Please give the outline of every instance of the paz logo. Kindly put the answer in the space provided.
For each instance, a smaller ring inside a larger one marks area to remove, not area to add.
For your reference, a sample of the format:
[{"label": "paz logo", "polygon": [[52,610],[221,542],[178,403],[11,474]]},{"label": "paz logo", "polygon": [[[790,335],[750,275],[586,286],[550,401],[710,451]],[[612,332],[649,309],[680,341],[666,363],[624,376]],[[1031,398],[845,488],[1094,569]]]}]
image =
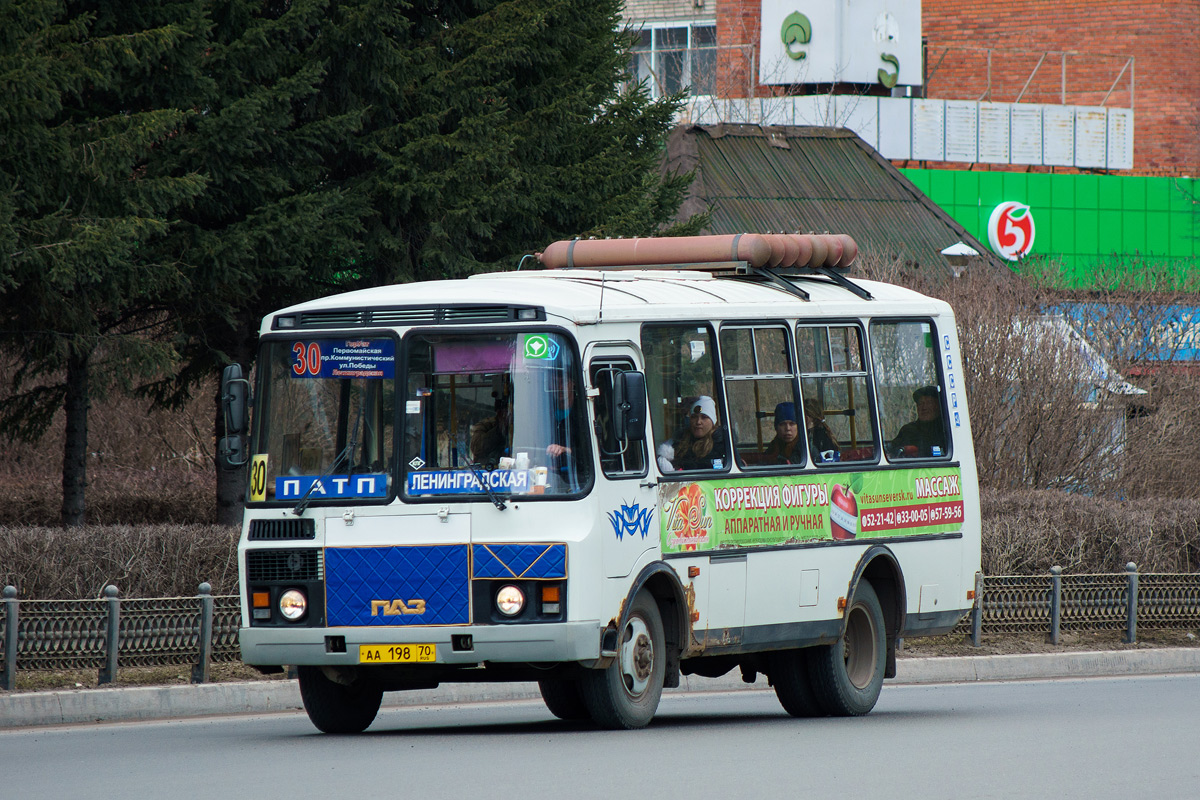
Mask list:
[{"label": "paz logo", "polygon": [[996,206],[991,213],[987,229],[990,247],[1002,257],[1011,261],[1015,261],[1028,255],[1034,243],[1035,229],[1033,217],[1029,206],[1013,201],[1008,201]]},{"label": "paz logo", "polygon": [[545,334],[531,334],[525,336],[524,345],[524,354],[527,359],[554,360],[558,353],[558,345]]},{"label": "paz logo", "polygon": [[608,517],[618,540],[621,541],[627,535],[632,538],[636,534],[640,534],[642,539],[646,539],[654,509],[653,508],[641,509],[639,504],[635,501],[632,505],[622,504],[619,509],[608,513]]}]

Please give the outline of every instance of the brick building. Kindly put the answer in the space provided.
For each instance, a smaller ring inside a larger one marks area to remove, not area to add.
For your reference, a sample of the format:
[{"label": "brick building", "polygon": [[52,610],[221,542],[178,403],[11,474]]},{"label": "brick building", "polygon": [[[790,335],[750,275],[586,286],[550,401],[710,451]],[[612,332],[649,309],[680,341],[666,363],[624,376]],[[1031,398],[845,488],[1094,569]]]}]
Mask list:
[{"label": "brick building", "polygon": [[1036,222],[1037,239],[1027,254],[1058,262],[1073,281],[1084,285],[1099,264],[1115,261],[1194,274],[1200,249],[1196,210],[1200,169],[1200,0],[1113,0],[1100,4],[1069,0],[907,0],[629,0],[626,20],[645,26],[637,55],[638,75],[660,92],[692,87],[681,122],[826,125],[850,128],[899,168],[970,232],[986,243],[997,205],[1009,201],[1027,206]]}]

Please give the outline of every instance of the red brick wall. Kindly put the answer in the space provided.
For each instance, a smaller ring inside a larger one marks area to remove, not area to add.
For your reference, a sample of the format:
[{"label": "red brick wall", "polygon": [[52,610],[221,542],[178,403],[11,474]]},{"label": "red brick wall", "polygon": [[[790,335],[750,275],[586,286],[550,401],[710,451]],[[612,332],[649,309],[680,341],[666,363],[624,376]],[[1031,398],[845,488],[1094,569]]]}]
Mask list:
[{"label": "red brick wall", "polygon": [[[1130,73],[1117,77],[1128,58],[1133,56],[1134,174],[1199,175],[1200,171],[1200,0],[1109,0],[1105,2],[1066,0],[922,0],[922,26],[927,45],[928,96],[1013,102],[1025,86],[1022,102],[1063,103],[1063,56],[1050,54],[1034,72],[1042,52],[1071,51],[1066,57],[1066,104],[1098,105],[1116,81],[1106,105],[1130,108]],[[758,45],[761,0],[720,0],[717,5],[718,43]],[[987,78],[987,48],[993,48],[990,87]]]},{"label": "red brick wall", "polygon": [[[1108,0],[1102,3],[1073,0],[922,0],[923,34],[928,44],[927,69],[932,69],[942,48],[952,44],[1036,51],[1022,58],[993,52],[992,100],[1013,101],[1036,64],[1039,54],[1046,51],[1077,51],[1080,55],[1067,55],[1067,104],[1098,105],[1129,56],[1134,57],[1134,172],[1145,174],[1200,174],[1200,0]],[[949,96],[952,90],[975,98],[985,93],[979,77],[986,74],[986,54],[957,52],[951,47],[945,60],[928,81],[929,96]],[[1022,100],[1061,102],[1062,58],[1048,55]],[[1107,104],[1129,107],[1129,72],[1122,77]],[[1099,53],[1118,57],[1100,58]]]}]

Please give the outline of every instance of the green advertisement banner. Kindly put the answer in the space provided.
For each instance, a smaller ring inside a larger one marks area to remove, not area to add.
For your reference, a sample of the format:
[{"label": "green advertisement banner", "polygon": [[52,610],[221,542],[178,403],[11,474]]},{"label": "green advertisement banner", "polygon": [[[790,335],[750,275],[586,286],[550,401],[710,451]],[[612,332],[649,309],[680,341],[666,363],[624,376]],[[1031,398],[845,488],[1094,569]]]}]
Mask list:
[{"label": "green advertisement banner", "polygon": [[919,469],[852,473],[769,476],[686,483],[660,483],[658,501],[662,551],[666,553],[775,545],[822,540],[850,540],[923,535],[961,530],[964,514],[960,469],[956,468]]}]

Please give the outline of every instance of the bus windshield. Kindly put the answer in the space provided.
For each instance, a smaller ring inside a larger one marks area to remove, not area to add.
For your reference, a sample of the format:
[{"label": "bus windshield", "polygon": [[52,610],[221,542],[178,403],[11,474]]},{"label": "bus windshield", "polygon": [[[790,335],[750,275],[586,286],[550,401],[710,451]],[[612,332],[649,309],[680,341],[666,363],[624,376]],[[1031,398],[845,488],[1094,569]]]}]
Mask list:
[{"label": "bus windshield", "polygon": [[389,465],[394,454],[395,340],[390,337],[349,338],[339,337],[266,342],[260,364],[264,374],[259,405],[257,447],[251,466],[250,502],[283,501],[297,504],[346,499],[385,500],[390,494],[391,479]]},{"label": "bus windshield", "polygon": [[515,495],[571,495],[587,489],[592,481],[592,463],[577,355],[566,339],[552,332],[507,332],[482,334],[416,334],[406,340],[405,432],[402,462],[406,470],[405,495],[409,498],[492,494]]}]

